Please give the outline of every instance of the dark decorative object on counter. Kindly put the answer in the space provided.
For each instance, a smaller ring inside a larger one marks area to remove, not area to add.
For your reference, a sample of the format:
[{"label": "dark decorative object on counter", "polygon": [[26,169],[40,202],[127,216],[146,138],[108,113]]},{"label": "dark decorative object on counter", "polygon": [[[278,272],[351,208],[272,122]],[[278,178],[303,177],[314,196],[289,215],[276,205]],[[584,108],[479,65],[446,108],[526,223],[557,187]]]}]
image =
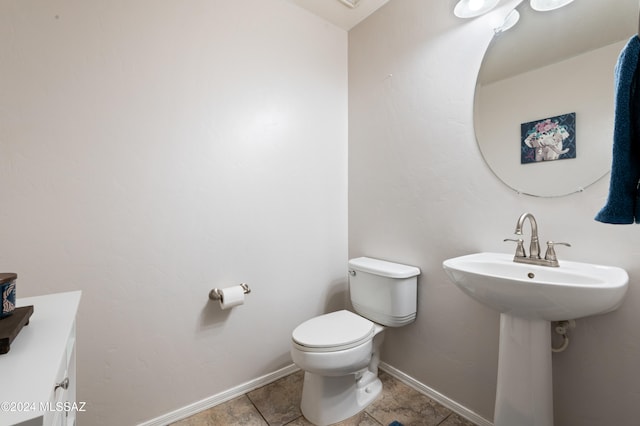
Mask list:
[{"label": "dark decorative object on counter", "polygon": [[23,326],[28,325],[29,319],[33,313],[35,307],[31,306],[20,307],[15,309],[13,315],[10,316],[0,321],[0,354],[6,354],[10,349],[11,344],[21,330]]},{"label": "dark decorative object on counter", "polygon": [[13,273],[0,273],[0,320],[12,314],[15,309],[16,299],[16,284],[17,274]]},{"label": "dark decorative object on counter", "polygon": [[0,354],[5,354],[9,352],[11,343],[16,337],[24,325],[27,325],[34,310],[34,306],[29,306],[16,308],[16,286],[17,274],[13,273],[0,273]]}]

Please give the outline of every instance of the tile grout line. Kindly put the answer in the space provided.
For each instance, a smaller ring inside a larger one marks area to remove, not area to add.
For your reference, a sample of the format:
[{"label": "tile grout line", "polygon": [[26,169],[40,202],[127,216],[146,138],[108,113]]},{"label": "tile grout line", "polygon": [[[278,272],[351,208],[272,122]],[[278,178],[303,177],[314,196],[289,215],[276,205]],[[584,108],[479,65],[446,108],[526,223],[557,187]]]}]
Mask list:
[{"label": "tile grout line", "polygon": [[438,423],[439,424],[435,426],[438,426],[444,424],[444,422],[452,416],[454,415],[454,412],[452,411],[443,419],[442,420],[442,421]]},{"label": "tile grout line", "polygon": [[268,426],[272,426],[270,424],[263,414],[251,398],[249,394],[249,392],[248,392],[243,395],[249,400],[249,401],[252,405],[256,411]]}]

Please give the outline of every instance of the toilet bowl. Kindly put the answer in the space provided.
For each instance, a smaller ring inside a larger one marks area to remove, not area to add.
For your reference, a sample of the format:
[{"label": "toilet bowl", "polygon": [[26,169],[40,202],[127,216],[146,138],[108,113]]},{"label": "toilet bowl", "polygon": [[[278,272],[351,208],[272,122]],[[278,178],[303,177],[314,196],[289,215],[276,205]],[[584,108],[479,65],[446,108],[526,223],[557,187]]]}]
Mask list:
[{"label": "toilet bowl", "polygon": [[301,410],[306,419],[318,426],[324,426],[339,422],[356,414],[368,406],[382,392],[382,384],[378,377],[379,352],[383,339],[385,326],[397,327],[412,322],[416,316],[418,268],[370,258],[358,258],[349,261],[350,286],[352,303],[358,314],[345,310],[336,311],[307,320],[294,329],[292,337],[291,355],[294,363],[305,372],[301,404]]},{"label": "toilet bowl", "polygon": [[346,310],[341,310],[310,319],[298,326],[292,334],[293,342],[291,353],[294,363],[305,371],[301,408],[303,415],[315,425],[322,426],[338,422],[358,413],[376,398],[382,390],[382,385],[377,376],[377,369],[379,361],[379,348],[383,338],[384,327]]}]

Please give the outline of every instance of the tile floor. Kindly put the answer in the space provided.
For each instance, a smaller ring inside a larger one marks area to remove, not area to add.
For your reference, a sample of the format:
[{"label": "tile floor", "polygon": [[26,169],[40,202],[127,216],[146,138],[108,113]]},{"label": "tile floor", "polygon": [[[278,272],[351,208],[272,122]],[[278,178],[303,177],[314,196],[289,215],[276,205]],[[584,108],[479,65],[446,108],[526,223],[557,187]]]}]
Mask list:
[{"label": "tile floor", "polygon": [[[172,424],[172,426],[224,426],[241,425],[264,426],[313,426],[302,415],[299,409],[303,378],[303,372],[299,371],[290,375],[224,403]],[[396,420],[407,426],[475,426],[474,424],[380,370],[380,377],[383,383],[383,393],[365,411],[338,424],[340,426],[386,426]]]}]

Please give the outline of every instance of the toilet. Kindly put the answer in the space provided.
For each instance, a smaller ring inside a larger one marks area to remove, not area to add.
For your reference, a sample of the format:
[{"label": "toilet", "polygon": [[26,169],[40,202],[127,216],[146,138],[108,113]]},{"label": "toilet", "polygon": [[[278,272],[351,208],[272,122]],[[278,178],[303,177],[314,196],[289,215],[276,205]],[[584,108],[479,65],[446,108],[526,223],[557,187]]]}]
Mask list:
[{"label": "toilet", "polygon": [[349,285],[351,302],[356,313],[342,310],[318,316],[305,321],[293,330],[291,353],[294,363],[305,371],[301,404],[301,410],[306,419],[318,426],[324,426],[339,422],[352,416],[366,408],[381,392],[382,384],[378,377],[379,353],[385,327],[400,327],[415,321],[417,306],[417,277],[420,273],[420,268],[366,257],[349,260]]}]

